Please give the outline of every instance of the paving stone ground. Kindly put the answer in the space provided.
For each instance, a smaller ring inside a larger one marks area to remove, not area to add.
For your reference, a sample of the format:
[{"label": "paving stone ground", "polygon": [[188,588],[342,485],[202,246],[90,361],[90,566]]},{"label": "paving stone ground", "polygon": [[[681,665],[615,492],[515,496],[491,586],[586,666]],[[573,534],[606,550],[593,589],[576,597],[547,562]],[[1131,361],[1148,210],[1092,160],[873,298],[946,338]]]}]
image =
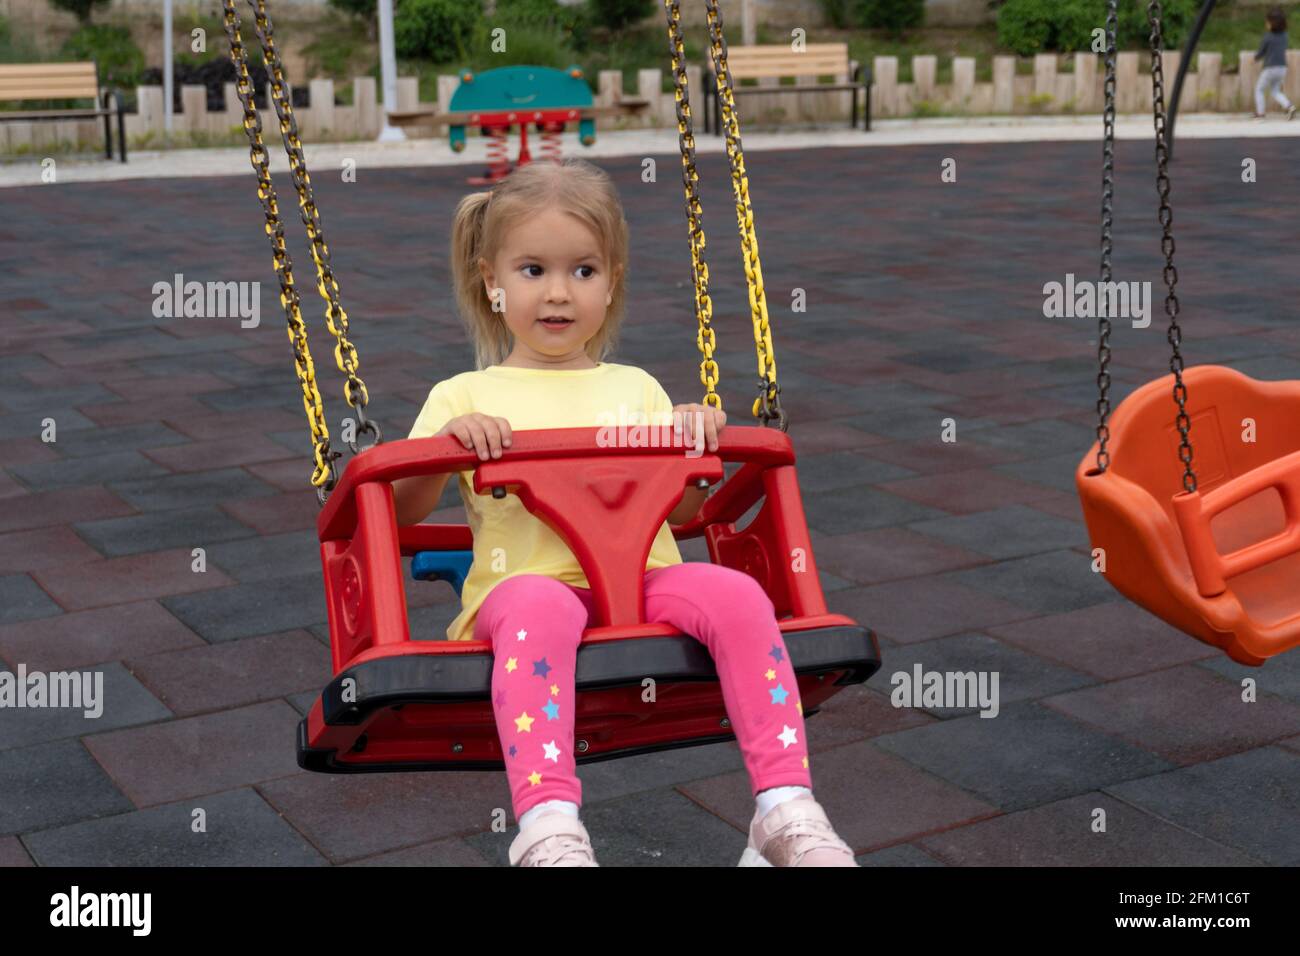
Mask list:
[{"label": "paving stone ground", "polygon": [[[1092,574],[1071,472],[1091,442],[1096,331],[1088,320],[1043,318],[1043,283],[1097,275],[1100,147],[1095,141],[764,150],[747,163],[777,353],[810,525],[829,605],[878,631],[885,665],[868,685],[845,690],[808,721],[815,792],[863,865],[1297,865],[1300,856],[1300,651],[1246,669],[1134,607]],[[510,807],[504,773],[313,775],[295,765],[294,728],[330,675],[305,427],[253,183],[246,174],[5,189],[0,290],[0,661],[7,670],[102,670],[108,706],[98,720],[67,710],[0,710],[0,865],[503,865],[514,829],[493,830],[493,810]],[[433,383],[474,366],[447,289],[447,231],[468,167],[362,168],[354,184],[319,166],[312,177],[374,413],[390,438],[404,436]],[[1172,173],[1176,259],[1188,364],[1227,362],[1258,378],[1300,378],[1294,243],[1300,174],[1286,138],[1183,140]],[[735,864],[753,804],[738,748],[718,744],[583,766],[584,814],[604,865]],[[636,155],[599,158],[619,186],[632,234],[630,310],[617,360],[649,369],[678,402],[701,394],[678,157],[664,152],[650,184]],[[1153,325],[1114,330],[1113,399],[1167,370],[1151,143],[1122,140],[1117,151],[1116,279],[1153,281]],[[747,420],[756,367],[724,156],[700,156],[722,395],[735,423]],[[260,281],[260,321],[154,317],[154,285],[178,274],[196,281]],[[916,668],[999,673],[1000,710],[893,707],[890,676]],[[306,246],[281,176],[282,203],[331,423],[345,412]],[[413,630],[437,637],[458,609],[449,585],[410,586]],[[436,520],[455,520],[460,505],[450,489]],[[1257,702],[1241,702],[1242,678],[1258,681]],[[192,548],[206,548],[207,571],[193,573]],[[940,442],[943,419],[956,421],[957,442]],[[793,289],[806,291],[807,312],[790,311]],[[944,159],[956,159],[957,182],[940,180]],[[1244,159],[1256,161],[1257,182],[1241,182]]]}]

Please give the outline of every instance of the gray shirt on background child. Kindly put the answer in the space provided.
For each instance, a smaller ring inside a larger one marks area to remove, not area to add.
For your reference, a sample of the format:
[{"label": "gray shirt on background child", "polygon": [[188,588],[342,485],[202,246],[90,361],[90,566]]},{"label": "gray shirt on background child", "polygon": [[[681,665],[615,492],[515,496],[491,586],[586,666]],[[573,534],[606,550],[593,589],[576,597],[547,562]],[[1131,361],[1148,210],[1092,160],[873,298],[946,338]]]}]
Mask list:
[{"label": "gray shirt on background child", "polygon": [[1263,67],[1285,67],[1288,42],[1286,32],[1270,32],[1266,33],[1256,54],[1255,59],[1264,58]]}]

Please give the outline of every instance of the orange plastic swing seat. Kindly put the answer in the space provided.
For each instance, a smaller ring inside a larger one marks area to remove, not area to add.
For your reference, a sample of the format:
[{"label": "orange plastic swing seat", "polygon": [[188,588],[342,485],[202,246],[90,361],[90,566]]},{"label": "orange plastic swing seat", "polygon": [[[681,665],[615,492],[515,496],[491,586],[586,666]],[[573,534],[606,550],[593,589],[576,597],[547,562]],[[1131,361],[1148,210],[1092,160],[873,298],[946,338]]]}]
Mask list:
[{"label": "orange plastic swing seat", "polygon": [[1205,365],[1184,370],[1197,491],[1189,494],[1183,488],[1172,374],[1142,386],[1121,403],[1110,418],[1109,467],[1098,471],[1096,442],[1076,470],[1076,481],[1093,549],[1103,549],[1106,579],[1126,597],[1188,634],[1225,651],[1235,661],[1252,666],[1300,644],[1300,381],[1258,381],[1223,366]]}]

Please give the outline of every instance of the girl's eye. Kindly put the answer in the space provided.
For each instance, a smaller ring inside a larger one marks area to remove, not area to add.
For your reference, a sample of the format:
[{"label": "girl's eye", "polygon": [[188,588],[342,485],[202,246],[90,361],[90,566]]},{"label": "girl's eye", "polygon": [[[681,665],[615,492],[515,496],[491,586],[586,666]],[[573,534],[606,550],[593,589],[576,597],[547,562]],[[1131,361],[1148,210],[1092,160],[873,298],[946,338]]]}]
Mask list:
[{"label": "girl's eye", "polygon": [[[589,270],[589,274],[582,278],[590,278],[595,274],[595,267],[588,265],[582,265],[576,268],[582,271],[582,269]],[[521,268],[525,270],[531,270],[535,269],[540,270],[543,268],[538,264],[529,264]],[[538,278],[538,273],[528,272],[529,277]]]}]

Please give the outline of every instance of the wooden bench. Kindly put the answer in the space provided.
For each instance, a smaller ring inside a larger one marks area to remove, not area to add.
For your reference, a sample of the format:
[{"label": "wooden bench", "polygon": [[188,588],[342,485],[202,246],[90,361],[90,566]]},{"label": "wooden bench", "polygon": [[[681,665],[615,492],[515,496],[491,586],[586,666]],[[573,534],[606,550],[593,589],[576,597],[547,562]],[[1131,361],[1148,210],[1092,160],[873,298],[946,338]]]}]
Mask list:
[{"label": "wooden bench", "polygon": [[[122,101],[116,90],[100,90],[97,67],[94,61],[74,62],[0,65],[0,101],[56,100],[90,98],[96,105],[92,108],[77,108],[50,110],[0,111],[0,121],[13,122],[50,121],[104,117],[106,159],[112,159],[111,118],[116,113],[120,162],[126,162],[126,143],[124,131],[124,111]],[[116,101],[116,110],[108,106],[110,96]]]},{"label": "wooden bench", "polygon": [[[853,91],[850,128],[857,129],[857,90],[865,90],[864,129],[870,130],[870,69],[850,62],[847,44],[840,43],[806,44],[804,52],[797,52],[785,44],[727,47],[727,63],[732,80],[733,94],[737,97],[753,94],[815,93]],[[712,58],[707,57],[705,69],[705,131],[720,135],[720,107]],[[852,81],[798,85],[741,86],[740,80],[813,76],[849,76]]]}]

